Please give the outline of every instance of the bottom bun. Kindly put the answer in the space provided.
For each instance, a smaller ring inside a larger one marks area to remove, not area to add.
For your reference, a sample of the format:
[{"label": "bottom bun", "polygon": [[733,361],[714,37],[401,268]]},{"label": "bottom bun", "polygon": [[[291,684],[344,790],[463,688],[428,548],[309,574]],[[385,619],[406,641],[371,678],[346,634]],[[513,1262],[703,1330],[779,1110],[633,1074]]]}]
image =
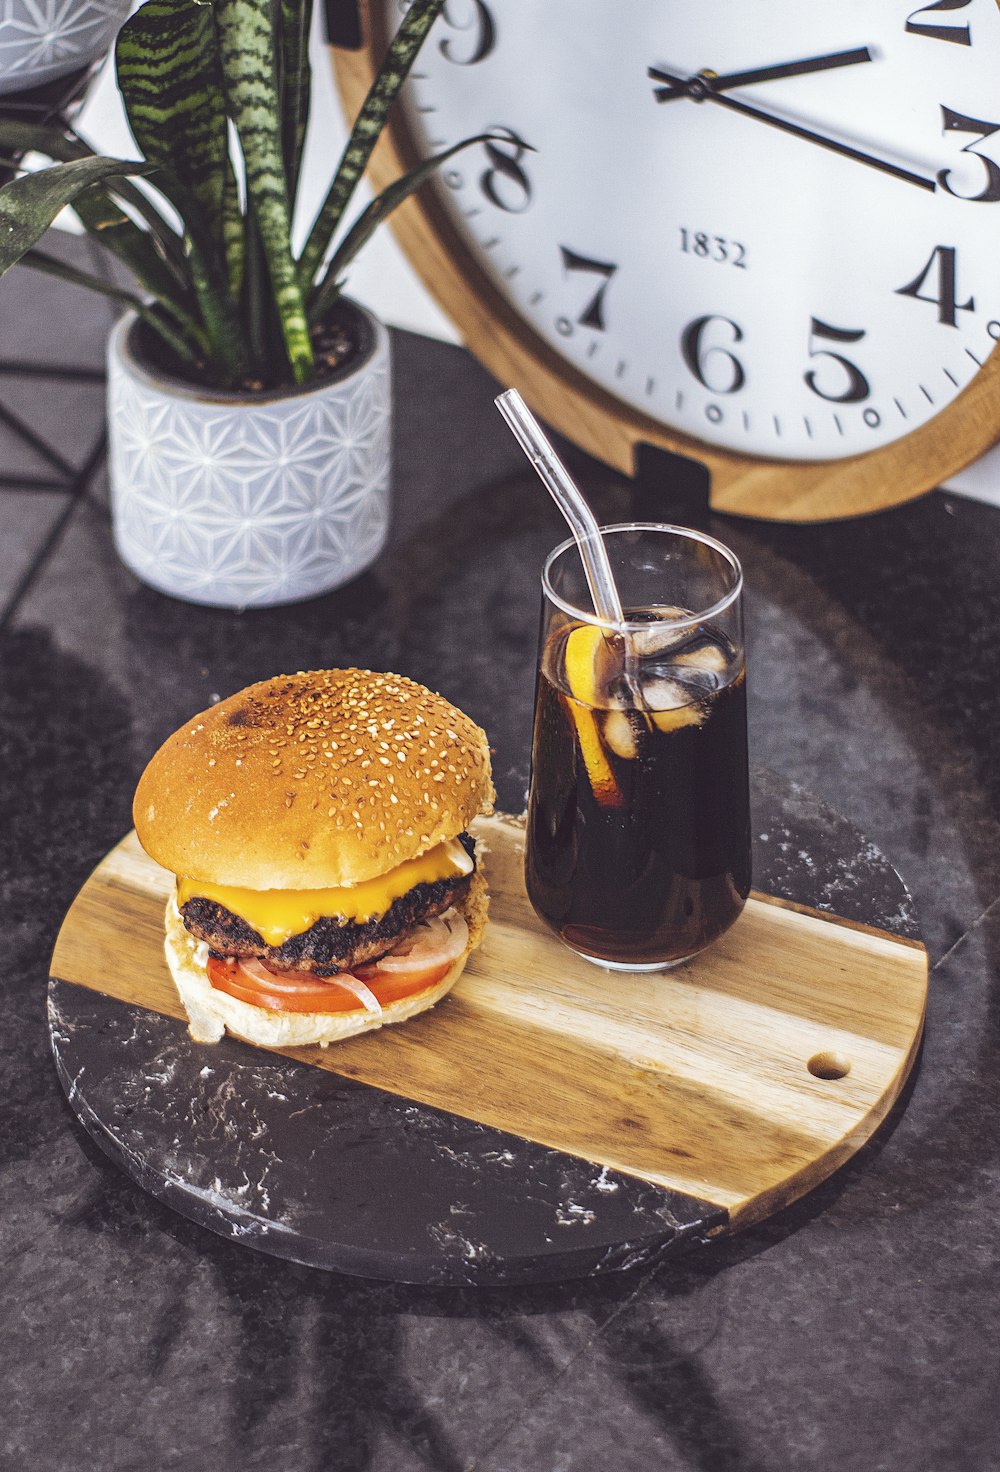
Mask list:
[{"label": "bottom bun", "polygon": [[445,977],[426,989],[384,1007],[380,1016],[362,1009],[328,1014],[275,1011],[246,1003],[214,988],[208,980],[206,965],[209,953],[207,943],[197,940],[184,926],[173,893],[168,902],[165,920],[165,958],[189,1020],[189,1031],[194,1042],[217,1043],[226,1032],[249,1043],[267,1047],[303,1046],[313,1044],[323,1045],[408,1019],[432,1007],[456,984],[472,951],[480,944],[485,928],[488,899],[481,870],[475,870],[465,899],[456,906],[469,926],[469,944],[463,955],[452,965]]}]

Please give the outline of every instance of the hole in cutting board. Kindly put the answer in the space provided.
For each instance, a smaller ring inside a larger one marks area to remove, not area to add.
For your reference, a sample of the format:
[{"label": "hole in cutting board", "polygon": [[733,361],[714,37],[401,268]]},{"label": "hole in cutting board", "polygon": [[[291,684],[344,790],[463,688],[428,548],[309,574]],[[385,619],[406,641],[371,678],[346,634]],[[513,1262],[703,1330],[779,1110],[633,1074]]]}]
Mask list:
[{"label": "hole in cutting board", "polygon": [[806,1066],[809,1072],[816,1077],[825,1080],[838,1080],[847,1076],[851,1068],[851,1061],[843,1054],[833,1051],[825,1051],[816,1054],[809,1059]]}]

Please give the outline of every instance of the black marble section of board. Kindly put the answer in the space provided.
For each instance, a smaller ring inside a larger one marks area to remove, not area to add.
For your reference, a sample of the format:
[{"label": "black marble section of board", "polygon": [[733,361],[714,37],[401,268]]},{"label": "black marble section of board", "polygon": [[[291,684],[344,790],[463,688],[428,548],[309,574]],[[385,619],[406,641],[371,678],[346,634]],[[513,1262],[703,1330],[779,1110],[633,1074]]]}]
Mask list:
[{"label": "black marble section of board", "polygon": [[923,939],[910,890],[884,853],[836,810],[809,791],[767,767],[751,765],[753,883],[762,892],[910,940]]},{"label": "black marble section of board", "polygon": [[655,1262],[726,1223],[720,1208],[499,1131],[227,1038],[210,1050],[192,1043],[182,1023],[54,978],[49,987],[49,1021],[56,1066],[71,1107],[98,1144],[143,1187],[178,1211],[219,1234],[303,1264],[398,1282],[455,1285],[527,1284],[581,1277]]}]

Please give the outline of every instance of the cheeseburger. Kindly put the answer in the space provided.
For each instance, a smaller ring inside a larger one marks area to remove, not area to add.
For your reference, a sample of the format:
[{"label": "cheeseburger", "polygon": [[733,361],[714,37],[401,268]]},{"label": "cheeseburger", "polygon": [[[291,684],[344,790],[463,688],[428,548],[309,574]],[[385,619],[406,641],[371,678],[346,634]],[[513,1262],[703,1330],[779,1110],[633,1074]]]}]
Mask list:
[{"label": "cheeseburger", "polygon": [[227,1031],[251,1042],[268,1046],[322,1044],[409,1018],[436,1003],[454,985],[485,926],[486,892],[468,825],[477,814],[491,811],[494,796],[486,737],[471,719],[431,691],[401,676],[351,669],[297,673],[257,683],[192,718],[157,751],[140,779],[132,810],[139,841],[151,857],[178,877],[167,906],[165,954],[196,1041],[215,1042]]}]

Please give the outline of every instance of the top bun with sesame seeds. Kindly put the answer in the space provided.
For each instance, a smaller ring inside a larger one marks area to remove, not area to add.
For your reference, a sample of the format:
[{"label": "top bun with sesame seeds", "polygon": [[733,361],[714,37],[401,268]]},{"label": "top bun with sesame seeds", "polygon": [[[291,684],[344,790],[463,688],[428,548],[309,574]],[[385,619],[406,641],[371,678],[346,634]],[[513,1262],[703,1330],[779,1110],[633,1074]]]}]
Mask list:
[{"label": "top bun with sesame seeds", "polygon": [[471,719],[440,696],[403,676],[350,669],[300,672],[256,683],[190,719],[159,748],[141,777],[132,809],[141,846],[163,867],[192,879],[253,889],[305,889],[355,885],[379,875],[461,833],[476,814],[492,811],[494,797],[486,735]]},{"label": "top bun with sesame seeds", "polygon": [[165,915],[165,955],[196,1042],[215,1042],[227,1031],[252,1043],[274,1047],[327,1043],[412,1017],[437,1003],[450,989],[485,932],[487,890],[468,825],[478,813],[491,811],[494,797],[487,740],[475,723],[440,696],[401,676],[349,669],[304,672],[259,682],[192,718],[157,750],[140,780],[132,808],[137,834],[148,855],[178,876]]}]

